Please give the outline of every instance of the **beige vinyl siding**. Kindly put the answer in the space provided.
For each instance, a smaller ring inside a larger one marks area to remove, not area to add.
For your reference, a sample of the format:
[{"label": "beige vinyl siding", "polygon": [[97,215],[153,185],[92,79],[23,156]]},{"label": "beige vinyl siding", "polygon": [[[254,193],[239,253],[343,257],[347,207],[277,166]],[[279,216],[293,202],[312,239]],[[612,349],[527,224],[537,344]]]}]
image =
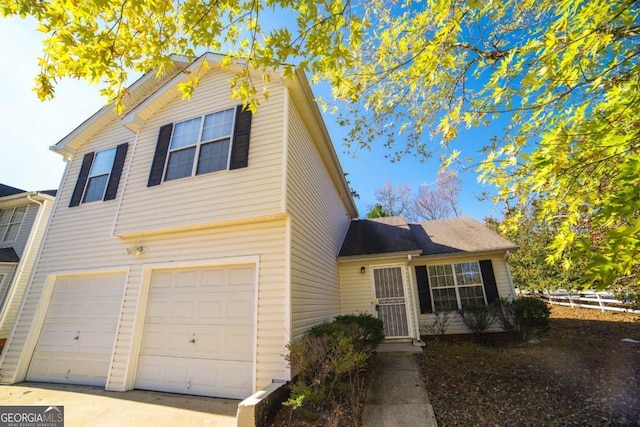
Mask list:
[{"label": "beige vinyl siding", "polygon": [[[14,278],[0,313],[0,338],[7,338],[9,334],[14,321],[28,281],[34,268],[35,259],[46,230],[46,226],[54,203],[52,200],[44,200],[41,208],[36,204],[30,205],[28,211],[29,227],[25,221],[22,228],[29,231],[30,237],[26,240],[20,255],[21,259],[17,267],[17,273]],[[42,209],[40,216],[36,215],[39,209]],[[30,245],[26,244],[31,239]],[[20,238],[23,232],[21,229]]]},{"label": "beige vinyl siding", "polygon": [[262,104],[258,113],[253,115],[252,120],[248,167],[232,170],[227,170],[169,181],[153,187],[147,185],[160,127],[167,124],[172,124],[236,106],[239,102],[229,99],[229,72],[216,70],[209,73],[201,82],[192,99],[188,100],[174,99],[146,122],[141,130],[115,230],[116,235],[128,236],[171,229],[175,230],[196,225],[208,225],[221,221],[277,214],[281,213],[283,116],[282,110],[284,89],[280,84],[272,84],[269,101]]},{"label": "beige vinyl siding", "polygon": [[[339,264],[342,314],[352,314],[362,312],[376,315],[373,305],[372,285],[370,271],[370,266],[367,262],[358,261]],[[361,267],[365,266],[365,273],[361,274]]]},{"label": "beige vinyl siding", "polygon": [[[503,254],[494,254],[496,255],[459,257],[453,258],[441,258],[436,260],[424,261],[417,261],[413,264],[412,268],[416,265],[439,265],[449,263],[461,263],[491,259],[499,296],[509,298],[513,297],[511,286],[509,282],[506,266],[504,259]],[[449,325],[446,330],[446,334],[469,334],[470,332],[457,313],[453,313],[450,317]],[[424,335],[428,334],[428,325],[432,324],[433,320],[433,315],[429,314],[419,314],[420,332]],[[501,329],[494,325],[488,331],[500,331]],[[417,283],[414,276],[414,286],[416,286],[416,298],[417,296]]]},{"label": "beige vinyl siding", "polygon": [[[16,372],[19,357],[30,359],[29,349],[22,355],[22,348],[27,339],[32,318],[36,312],[48,274],[59,273],[119,269],[125,265],[129,270],[108,386],[111,390],[123,390],[132,387],[132,378],[126,378],[133,366],[127,366],[134,341],[136,313],[139,305],[143,265],[155,263],[188,263],[197,260],[221,260],[232,257],[259,256],[258,292],[257,386],[261,387],[270,383],[273,378],[283,378],[285,370],[283,332],[286,327],[284,323],[284,246],[285,220],[220,228],[197,232],[179,233],[163,236],[154,236],[143,240],[123,241],[118,238],[108,236],[109,223],[94,224],[93,233],[83,228],[77,232],[85,238],[76,238],[73,223],[54,221],[41,259],[12,341],[10,351],[5,357],[2,367],[2,382],[21,381],[24,371]],[[140,245],[145,247],[145,253],[138,257],[127,254],[127,248]]]},{"label": "beige vinyl siding", "polygon": [[298,338],[312,326],[340,314],[340,296],[339,279],[336,258],[349,225],[350,219],[309,131],[292,101],[289,104],[289,135],[287,149],[287,210],[291,218],[291,335],[292,339]]}]

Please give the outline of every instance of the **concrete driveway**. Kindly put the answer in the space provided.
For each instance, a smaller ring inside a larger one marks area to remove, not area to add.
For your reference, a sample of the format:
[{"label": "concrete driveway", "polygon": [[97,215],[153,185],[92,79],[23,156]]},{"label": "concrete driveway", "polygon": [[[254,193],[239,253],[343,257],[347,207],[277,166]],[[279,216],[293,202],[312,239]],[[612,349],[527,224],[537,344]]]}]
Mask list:
[{"label": "concrete driveway", "polygon": [[0,406],[13,405],[35,405],[64,406],[65,427],[88,426],[147,426],[160,427],[191,426],[236,427],[236,416],[239,400],[222,399],[135,390],[124,392],[111,392],[98,387],[68,385],[62,384],[21,383],[16,385],[0,386]]}]

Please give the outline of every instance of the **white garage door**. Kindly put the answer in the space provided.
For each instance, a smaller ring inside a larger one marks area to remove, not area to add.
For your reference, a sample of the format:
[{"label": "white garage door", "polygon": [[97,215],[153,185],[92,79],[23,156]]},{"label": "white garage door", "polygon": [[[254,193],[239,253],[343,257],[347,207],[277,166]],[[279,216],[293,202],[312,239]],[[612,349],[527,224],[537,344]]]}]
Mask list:
[{"label": "white garage door", "polygon": [[114,344],[115,335],[121,306],[125,279],[124,274],[112,274],[59,277],[56,281],[43,326],[35,348],[26,378],[29,381],[55,382],[86,385],[105,386]]},{"label": "white garage door", "polygon": [[235,265],[223,267],[196,268],[155,271],[152,275],[135,387],[142,389],[231,398],[244,398],[252,394],[254,339],[254,322],[255,270],[253,265]]}]

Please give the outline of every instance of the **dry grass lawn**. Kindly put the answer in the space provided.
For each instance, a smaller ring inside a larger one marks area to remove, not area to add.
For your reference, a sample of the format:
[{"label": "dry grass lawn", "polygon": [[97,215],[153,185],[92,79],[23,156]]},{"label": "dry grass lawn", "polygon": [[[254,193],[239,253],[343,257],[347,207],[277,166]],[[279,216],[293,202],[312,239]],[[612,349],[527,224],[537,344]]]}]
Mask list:
[{"label": "dry grass lawn", "polygon": [[624,337],[640,340],[640,323],[637,315],[553,306],[551,310],[551,329],[548,335],[541,337],[539,344],[505,344],[493,346],[482,346],[468,342],[451,342],[429,343],[424,353],[424,367],[425,383],[439,426],[640,426],[640,344],[623,342]]}]

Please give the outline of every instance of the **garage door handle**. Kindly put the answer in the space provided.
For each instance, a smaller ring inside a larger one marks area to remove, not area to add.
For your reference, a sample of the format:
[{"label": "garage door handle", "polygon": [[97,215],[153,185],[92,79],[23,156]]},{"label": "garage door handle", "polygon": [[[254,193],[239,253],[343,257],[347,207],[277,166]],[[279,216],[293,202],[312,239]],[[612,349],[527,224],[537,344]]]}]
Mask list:
[{"label": "garage door handle", "polygon": [[79,338],[80,331],[78,331],[76,337],[75,335],[74,340],[78,340]]},{"label": "garage door handle", "polygon": [[189,340],[190,343],[195,343],[196,339],[195,341],[195,338],[191,338],[193,339]]}]

